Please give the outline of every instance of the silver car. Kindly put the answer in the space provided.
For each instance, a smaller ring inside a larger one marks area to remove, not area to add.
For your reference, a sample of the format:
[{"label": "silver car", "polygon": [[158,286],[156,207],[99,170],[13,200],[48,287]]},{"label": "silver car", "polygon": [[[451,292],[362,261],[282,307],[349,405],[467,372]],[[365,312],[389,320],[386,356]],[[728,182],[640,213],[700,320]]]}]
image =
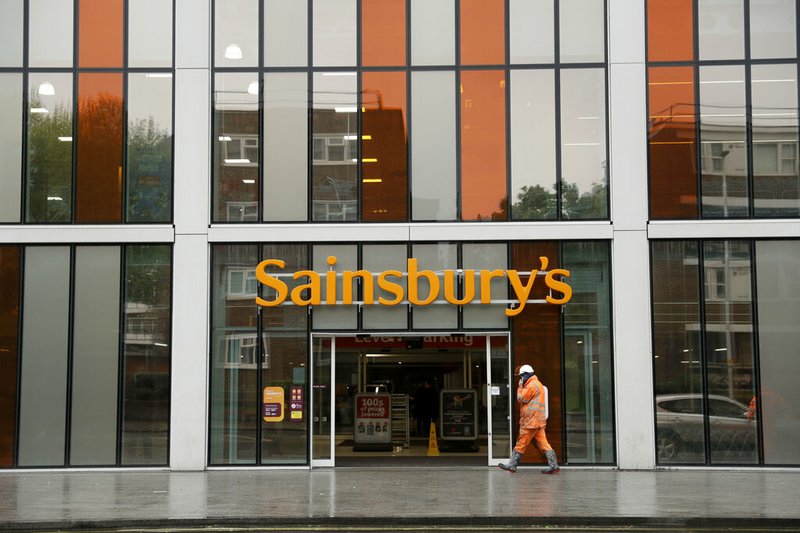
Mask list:
[{"label": "silver car", "polygon": [[[693,456],[704,453],[704,435],[703,396],[699,394],[669,394],[656,396],[657,451],[659,462],[681,462],[682,458],[689,459]],[[710,449],[714,458],[754,456],[756,448],[756,424],[755,417],[745,405],[729,397],[718,395],[708,395],[709,435]]]}]

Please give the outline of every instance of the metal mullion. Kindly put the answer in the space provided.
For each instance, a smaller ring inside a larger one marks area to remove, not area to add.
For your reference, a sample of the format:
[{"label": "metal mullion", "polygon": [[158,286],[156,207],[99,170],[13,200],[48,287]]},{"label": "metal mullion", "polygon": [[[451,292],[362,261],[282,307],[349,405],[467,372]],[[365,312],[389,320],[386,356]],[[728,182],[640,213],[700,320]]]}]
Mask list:
[{"label": "metal mullion", "polygon": [[[264,35],[265,30],[264,26],[265,10],[263,1],[258,1],[258,63],[257,80],[259,89],[258,94],[258,108],[259,112],[258,135],[258,155],[259,161],[258,166],[257,189],[257,221],[262,222],[265,220],[264,211],[265,204],[264,199],[265,182],[264,149],[265,93],[266,89],[263,71],[265,62],[264,43],[265,38]],[[257,453],[258,462],[260,463],[260,446],[258,446]],[[260,439],[260,420],[258,433]],[[258,342],[260,346],[260,336]]]},{"label": "metal mullion", "polygon": [[456,212],[455,221],[458,222],[462,221],[462,151],[461,143],[462,139],[461,130],[462,125],[461,114],[461,71],[462,67],[461,60],[461,19],[460,0],[454,0],[455,38],[455,56],[454,60],[455,66],[455,87],[453,88],[455,92],[455,125],[456,179]]},{"label": "metal mullion", "polygon": [[[170,167],[170,206],[168,222],[174,223],[175,203],[175,115],[177,71],[176,64],[176,0],[171,0],[172,4],[172,37],[171,66],[168,70],[172,74],[171,83],[171,116]],[[213,80],[213,69],[209,75]],[[211,112],[211,118],[213,121],[213,112]],[[213,154],[211,158],[213,166]],[[212,136],[213,134],[213,125],[212,127]],[[210,205],[206,208],[210,209]]]},{"label": "metal mullion", "polygon": [[65,400],[65,426],[64,457],[63,466],[70,466],[71,441],[72,403],[72,399],[74,360],[74,346],[75,306],[76,245],[69,245],[70,264],[69,281],[68,327],[67,344],[66,399]]},{"label": "metal mullion", "polygon": [[[560,361],[561,365],[559,371],[562,398],[567,390],[566,375],[566,352],[565,315],[565,306],[561,305],[559,312]],[[560,415],[562,427],[562,433],[564,437],[562,440],[560,452],[563,464],[569,464],[567,454],[569,436],[567,430],[567,420],[566,415],[565,402],[562,402],[562,406]],[[557,242],[558,268],[563,268],[563,250],[564,240]]]},{"label": "metal mullion", "polygon": [[[209,243],[209,250],[208,254],[210,275],[208,277],[207,288],[209,297],[208,314],[208,331],[207,335],[209,356],[206,387],[209,395],[206,416],[206,428],[210,428],[205,432],[206,444],[206,465],[213,466],[212,458],[213,418],[213,394],[215,382],[214,380],[213,363],[214,356],[213,351],[214,344],[213,339],[213,327],[215,316],[214,293],[213,289],[215,272],[214,271],[215,259],[218,254],[217,250],[218,246],[216,243]],[[173,275],[170,276],[170,312],[172,320],[173,306]],[[170,337],[170,376],[172,376],[172,341]],[[170,409],[173,404],[171,378],[169,387]],[[174,257],[171,257],[170,267],[173,271]],[[171,248],[174,256],[174,244]],[[171,433],[171,422],[168,429]]]},{"label": "metal mullion", "polygon": [[119,245],[120,262],[119,277],[120,282],[119,293],[120,298],[118,307],[119,317],[118,338],[117,401],[116,439],[115,454],[115,466],[122,466],[123,440],[123,435],[125,395],[126,391],[125,386],[125,337],[126,315],[125,311],[126,307],[127,289],[126,279],[127,275],[127,245]]},{"label": "metal mullion", "polygon": [[695,121],[695,159],[694,163],[695,171],[696,203],[697,213],[695,218],[701,220],[704,218],[703,214],[702,191],[702,169],[701,165],[702,157],[701,150],[702,146],[700,104],[700,78],[699,74],[700,70],[699,63],[699,28],[698,21],[699,11],[698,0],[693,0],[692,5],[693,27],[692,33],[693,43],[693,62],[692,66],[693,74],[693,88],[694,104],[693,108]]},{"label": "metal mullion", "polygon": [[72,75],[72,136],[73,140],[71,148],[71,183],[70,206],[70,219],[68,223],[76,224],[77,190],[77,146],[79,141],[78,134],[78,70],[79,22],[79,1],[75,1],[73,5],[73,59],[71,71]]},{"label": "metal mullion", "polygon": [[[129,49],[128,43],[129,39],[129,19],[128,12],[130,0],[123,0],[123,30],[122,87],[123,91],[122,98],[122,114],[121,118],[122,122],[121,127],[122,134],[121,145],[121,165],[122,170],[121,181],[121,204],[120,223],[126,223],[128,210],[127,206],[128,198],[128,152],[127,148],[128,142],[128,133],[129,85],[128,81]],[[117,459],[119,465],[119,455]]]},{"label": "metal mullion", "polygon": [[556,211],[554,220],[559,221],[563,219],[563,202],[562,198],[563,190],[562,165],[561,159],[562,155],[561,142],[562,144],[561,127],[561,78],[560,73],[561,69],[560,56],[560,17],[559,4],[558,0],[553,0],[553,23],[554,33],[553,66],[554,91],[555,143]]},{"label": "metal mullion", "polygon": [[[263,332],[263,309],[260,305],[256,305],[256,378],[255,403],[257,412],[256,417],[256,431],[255,464],[260,466],[262,461],[263,423],[263,414],[261,406],[261,392],[264,386],[263,379],[263,367],[262,363],[264,356],[264,348],[262,340]],[[264,248],[263,244],[257,243],[257,255],[260,264],[264,257],[263,252]],[[263,298],[263,284],[257,283],[257,293],[258,297]]]},{"label": "metal mullion", "polygon": [[[217,221],[215,209],[216,186],[215,159],[215,150],[219,150],[219,141],[213,140],[218,137],[216,133],[216,75],[218,71],[216,65],[216,8],[216,0],[210,0],[210,23],[211,27],[210,48],[210,111],[211,149],[209,165],[211,184],[209,198],[208,213],[210,222],[227,222],[226,220]],[[174,223],[174,206],[175,200],[174,196],[175,186],[174,163],[174,140],[175,134],[174,127],[175,115],[174,104],[175,100],[177,69],[173,84],[173,206],[172,211]],[[209,436],[208,464],[211,464],[211,458],[210,433]],[[173,46],[173,68],[175,68],[175,46]],[[176,23],[173,17],[173,35]],[[209,409],[209,427],[211,422]]]},{"label": "metal mullion", "polygon": [[[29,35],[30,7],[28,1],[23,1],[23,25],[22,68],[21,72],[22,84],[22,135],[21,142],[20,209],[18,223],[25,223],[26,219],[28,152],[29,88]],[[16,464],[16,455],[15,455],[13,464]]]},{"label": "metal mullion", "polygon": [[755,200],[754,185],[753,145],[752,90],[751,55],[750,8],[750,0],[743,0],[744,38],[744,49],[745,93],[745,134],[747,165],[747,173],[746,177],[747,189],[747,213],[746,218],[754,218],[754,204]]},{"label": "metal mullion", "polygon": [[[314,197],[313,180],[313,126],[314,102],[313,91],[314,87],[313,64],[313,0],[307,0],[307,62],[306,66],[307,80],[307,194],[307,222],[314,222],[314,206],[313,201]],[[311,326],[311,322],[312,314],[309,307],[309,329]],[[311,425],[309,421],[308,428],[308,435],[311,435]],[[311,257],[309,252],[307,258]],[[309,465],[311,456],[309,454]]]},{"label": "metal mullion", "polygon": [[[356,168],[356,185],[357,203],[356,222],[364,223],[363,208],[363,187],[362,180],[363,172],[362,149],[362,142],[363,114],[362,110],[363,100],[363,77],[361,69],[363,68],[362,51],[363,53],[362,33],[363,29],[362,18],[362,0],[356,0],[356,140],[356,157],[357,161]],[[359,323],[360,315],[360,309],[357,313],[357,324]],[[345,152],[347,147],[347,141],[345,141]],[[342,220],[346,220],[345,215]]]},{"label": "metal mullion", "polygon": [[754,238],[749,241],[750,253],[751,293],[751,319],[753,335],[752,341],[753,353],[753,395],[756,400],[756,407],[754,415],[756,423],[757,449],[757,459],[759,465],[764,465],[765,461],[763,419],[761,415],[762,405],[760,363],[760,352],[758,320],[758,290],[757,275],[756,246],[757,242]]},{"label": "metal mullion", "polygon": [[[362,304],[356,306],[356,329],[360,331],[363,330],[363,315],[364,305]],[[363,269],[363,244],[357,242],[356,246],[357,250],[356,259],[356,270]],[[364,299],[364,284],[360,281],[356,281],[357,285],[356,298],[363,303]],[[344,277],[343,279],[343,292],[344,290]]]},{"label": "metal mullion", "polygon": [[505,101],[505,140],[506,190],[505,194],[506,210],[506,221],[512,221],[512,165],[511,142],[511,100],[510,35],[510,0],[504,0],[504,28],[505,34],[504,38],[505,58],[504,73],[505,85],[504,89]]},{"label": "metal mullion", "polygon": [[[456,247],[456,270],[463,267],[463,242],[458,241],[454,243]],[[457,308],[457,323],[456,328],[460,331],[464,329],[463,320],[463,306],[460,304]],[[456,283],[455,290],[457,297],[463,297],[462,290],[463,292],[463,276],[459,276],[455,278]],[[442,292],[444,289],[444,273],[442,279]]]},{"label": "metal mullion", "polygon": [[704,452],[704,457],[703,464],[707,465],[711,465],[710,430],[708,392],[707,382],[708,378],[707,358],[706,349],[707,345],[706,338],[707,331],[706,324],[705,264],[704,246],[706,241],[702,240],[696,240],[697,247],[698,269],[699,308],[700,320],[699,337],[700,351],[701,377],[701,392],[703,420],[703,430],[704,440],[703,444]]},{"label": "metal mullion", "polygon": [[23,354],[23,325],[25,312],[25,308],[24,304],[25,300],[24,286],[25,280],[25,254],[27,246],[19,244],[19,259],[18,263],[19,275],[19,286],[17,334],[17,357],[16,380],[15,403],[15,418],[12,448],[12,468],[19,467],[19,448],[21,413],[21,402],[22,392],[21,388],[22,378]]}]

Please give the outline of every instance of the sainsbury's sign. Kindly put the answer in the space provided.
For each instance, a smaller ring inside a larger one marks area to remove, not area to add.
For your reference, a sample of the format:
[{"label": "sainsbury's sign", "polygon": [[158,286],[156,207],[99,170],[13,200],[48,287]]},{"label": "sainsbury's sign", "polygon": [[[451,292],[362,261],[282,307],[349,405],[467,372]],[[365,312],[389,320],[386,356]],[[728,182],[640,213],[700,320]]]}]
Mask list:
[{"label": "sainsbury's sign", "polygon": [[[549,262],[548,257],[540,257],[540,269],[520,273],[516,270],[488,269],[476,270],[472,269],[435,271],[419,268],[417,258],[408,258],[406,272],[392,269],[377,273],[364,270],[338,272],[334,270],[321,273],[310,270],[300,270],[290,274],[278,274],[273,269],[285,269],[285,261],[278,259],[266,259],[257,265],[255,273],[258,282],[274,291],[274,299],[256,298],[256,304],[265,307],[272,307],[284,304],[288,299],[297,306],[340,305],[351,305],[355,304],[393,306],[404,303],[420,306],[426,306],[440,299],[440,292],[446,302],[459,306],[475,303],[488,305],[509,300],[492,300],[492,279],[506,278],[512,287],[516,299],[510,303],[514,305],[504,311],[507,316],[516,316],[525,308],[537,279],[542,279],[549,293],[545,296],[545,303],[559,305],[567,303],[572,298],[572,287],[562,280],[570,276],[570,271],[565,269],[546,270]],[[360,280],[363,288],[363,301],[354,302],[353,289],[355,280]],[[305,278],[305,283],[290,287],[281,279],[288,277],[296,281]],[[337,264],[336,256],[328,256],[327,263],[331,268]],[[427,294],[422,294],[426,290],[419,290],[422,278],[428,282]],[[463,294],[458,297],[457,278],[462,280]],[[389,295],[375,297],[376,287]],[[480,294],[476,300],[476,287],[480,287]],[[342,283],[337,285],[337,277],[341,277]],[[402,282],[405,277],[408,283]]]}]

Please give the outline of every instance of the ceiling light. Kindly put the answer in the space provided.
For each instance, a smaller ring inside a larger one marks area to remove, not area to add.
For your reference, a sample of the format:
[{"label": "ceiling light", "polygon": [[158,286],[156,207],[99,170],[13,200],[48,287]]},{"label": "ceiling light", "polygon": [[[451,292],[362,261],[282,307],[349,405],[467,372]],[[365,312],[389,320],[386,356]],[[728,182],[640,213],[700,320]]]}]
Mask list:
[{"label": "ceiling light", "polygon": [[227,46],[224,54],[225,58],[235,60],[242,59],[243,55],[242,50],[238,44],[232,43]]},{"label": "ceiling light", "polygon": [[35,107],[37,108],[31,108],[31,113],[41,114],[48,113],[50,112],[45,108],[39,107]]},{"label": "ceiling light", "polygon": [[365,178],[361,180],[364,183],[382,183],[382,179],[380,178]]},{"label": "ceiling light", "polygon": [[70,136],[59,136],[58,139],[59,141],[64,142],[72,142],[73,138]]},{"label": "ceiling light", "polygon": [[247,91],[250,94],[254,95],[258,95],[259,93],[259,85],[257,81],[254,81],[249,83]]},{"label": "ceiling light", "polygon": [[243,179],[242,182],[246,184],[253,184],[255,183],[255,179]]},{"label": "ceiling light", "polygon": [[172,78],[172,73],[146,73],[145,76],[147,78]]},{"label": "ceiling light", "polygon": [[226,142],[230,141],[232,140],[230,136],[219,136],[219,141]]},{"label": "ceiling light", "polygon": [[39,85],[38,94],[47,96],[51,96],[55,94],[55,90],[53,85],[49,82],[44,82]]},{"label": "ceiling light", "polygon": [[340,113],[354,113],[358,110],[356,106],[340,106],[334,108],[335,112]]},{"label": "ceiling light", "polygon": [[58,196],[48,196],[47,199],[49,201],[63,201],[63,198]]},{"label": "ceiling light", "polygon": [[225,164],[246,164],[250,163],[250,159],[224,159]]}]

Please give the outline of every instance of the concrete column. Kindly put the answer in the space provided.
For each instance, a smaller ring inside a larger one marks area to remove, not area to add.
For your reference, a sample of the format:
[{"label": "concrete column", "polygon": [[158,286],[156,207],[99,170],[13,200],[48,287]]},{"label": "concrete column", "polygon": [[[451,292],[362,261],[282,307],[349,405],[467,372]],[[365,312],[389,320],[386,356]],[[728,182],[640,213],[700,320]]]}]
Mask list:
[{"label": "concrete column", "polygon": [[175,176],[174,217],[175,225],[173,311],[171,429],[170,442],[170,465],[173,470],[202,470],[206,467],[207,447],[208,371],[209,248],[208,242],[210,183],[210,147],[211,140],[210,117],[210,41],[210,0],[177,0],[175,92]]},{"label": "concrete column", "polygon": [[609,0],[609,119],[610,133],[611,203],[614,234],[612,249],[612,282],[614,331],[617,459],[621,469],[651,469],[655,465],[650,288],[648,226],[646,78],[645,74],[644,3],[639,0]]}]

